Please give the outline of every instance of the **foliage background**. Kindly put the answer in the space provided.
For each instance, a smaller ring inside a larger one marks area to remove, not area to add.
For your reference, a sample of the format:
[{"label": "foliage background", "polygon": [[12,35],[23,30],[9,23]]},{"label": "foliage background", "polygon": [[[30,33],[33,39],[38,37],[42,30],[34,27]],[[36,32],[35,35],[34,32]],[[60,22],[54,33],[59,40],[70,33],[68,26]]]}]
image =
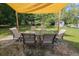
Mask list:
[{"label": "foliage background", "polygon": [[[45,25],[48,26],[46,27],[53,26],[54,25],[58,18],[57,17],[58,15],[52,13],[50,14],[18,14],[19,22],[20,27],[22,24],[22,26],[25,25],[30,25],[28,26],[34,25],[39,26],[41,22],[41,20],[43,20]],[[68,6],[63,9],[61,15],[61,20],[65,21],[66,26],[68,24],[76,24],[79,22],[78,18],[79,19],[77,16],[79,15],[79,10],[78,12],[79,8],[79,6],[78,8],[79,4],[78,4],[70,3],[72,4],[68,4]],[[4,3],[0,3],[0,25],[4,25],[15,26],[16,24],[16,20],[15,11],[10,7],[6,4]]]}]

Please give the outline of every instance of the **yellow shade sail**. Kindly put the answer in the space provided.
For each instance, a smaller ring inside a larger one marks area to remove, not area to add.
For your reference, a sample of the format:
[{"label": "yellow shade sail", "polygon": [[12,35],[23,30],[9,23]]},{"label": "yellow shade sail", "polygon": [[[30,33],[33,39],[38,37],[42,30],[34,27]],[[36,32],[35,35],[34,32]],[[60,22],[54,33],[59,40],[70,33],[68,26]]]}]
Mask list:
[{"label": "yellow shade sail", "polygon": [[58,12],[68,4],[66,3],[8,3],[8,5],[14,9],[17,13],[29,13],[40,14],[53,13],[60,13]]}]

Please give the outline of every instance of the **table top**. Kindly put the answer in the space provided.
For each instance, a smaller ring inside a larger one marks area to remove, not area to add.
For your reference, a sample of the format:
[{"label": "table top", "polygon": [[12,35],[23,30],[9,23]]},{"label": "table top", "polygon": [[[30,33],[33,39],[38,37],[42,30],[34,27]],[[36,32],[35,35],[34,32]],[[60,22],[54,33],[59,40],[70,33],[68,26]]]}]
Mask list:
[{"label": "table top", "polygon": [[23,33],[29,33],[37,35],[49,34],[54,34],[56,32],[54,31],[26,31],[24,32],[20,32]]}]

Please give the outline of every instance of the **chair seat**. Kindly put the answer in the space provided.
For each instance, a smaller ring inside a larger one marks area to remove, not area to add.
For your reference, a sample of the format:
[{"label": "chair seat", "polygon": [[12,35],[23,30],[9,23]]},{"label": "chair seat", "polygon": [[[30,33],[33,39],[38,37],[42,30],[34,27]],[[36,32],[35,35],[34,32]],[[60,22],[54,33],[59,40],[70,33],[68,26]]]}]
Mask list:
[{"label": "chair seat", "polygon": [[12,38],[16,40],[20,38]]},{"label": "chair seat", "polygon": [[26,45],[28,43],[34,43],[34,41],[25,41]]},{"label": "chair seat", "polygon": [[42,43],[52,43],[52,41],[45,41]]}]

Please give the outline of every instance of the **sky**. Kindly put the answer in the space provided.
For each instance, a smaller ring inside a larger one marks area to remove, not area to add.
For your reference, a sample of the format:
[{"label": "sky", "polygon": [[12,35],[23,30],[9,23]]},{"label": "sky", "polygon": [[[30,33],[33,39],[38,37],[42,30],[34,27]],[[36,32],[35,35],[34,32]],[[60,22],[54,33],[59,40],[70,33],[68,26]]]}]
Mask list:
[{"label": "sky", "polygon": [[[68,11],[72,9],[72,8],[69,4],[66,9]],[[75,8],[79,8],[79,3],[74,4],[76,5]]]}]

